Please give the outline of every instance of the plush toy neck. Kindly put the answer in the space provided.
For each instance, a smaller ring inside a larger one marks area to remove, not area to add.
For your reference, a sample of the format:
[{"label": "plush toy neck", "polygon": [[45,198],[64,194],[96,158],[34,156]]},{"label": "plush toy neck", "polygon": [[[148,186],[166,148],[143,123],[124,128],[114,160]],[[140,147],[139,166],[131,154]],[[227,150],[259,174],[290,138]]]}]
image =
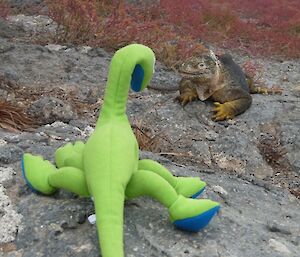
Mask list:
[{"label": "plush toy neck", "polygon": [[96,128],[109,120],[115,119],[127,121],[126,108],[127,99],[130,85],[134,91],[141,91],[151,79],[153,72],[153,67],[155,59],[152,51],[141,48],[142,45],[134,44],[117,51],[112,60],[110,66],[106,89],[104,97],[104,101],[100,115],[96,125]]},{"label": "plush toy neck", "polygon": [[[115,118],[124,118],[126,115],[126,106],[130,84],[131,77],[131,73],[127,71],[129,67],[126,59],[122,58],[113,58],[111,65],[106,89],[104,97],[104,101],[100,115],[99,120],[98,118],[97,126],[103,121],[108,119]],[[125,73],[124,68],[122,68],[127,66]]]}]

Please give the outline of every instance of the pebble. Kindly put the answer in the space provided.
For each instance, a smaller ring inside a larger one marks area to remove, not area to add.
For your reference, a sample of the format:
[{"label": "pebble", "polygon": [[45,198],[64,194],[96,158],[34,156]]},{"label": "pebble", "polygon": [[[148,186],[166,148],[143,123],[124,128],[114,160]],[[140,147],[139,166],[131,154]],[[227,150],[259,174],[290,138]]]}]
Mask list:
[{"label": "pebble", "polygon": [[271,221],[273,222],[269,222],[267,225],[268,230],[271,232],[279,233],[283,234],[288,235],[292,234],[289,228],[285,227],[284,225],[280,224],[275,221]]},{"label": "pebble", "polygon": [[62,45],[51,44],[47,44],[45,47],[51,51],[56,51],[63,50],[67,49],[67,47]]},{"label": "pebble", "polygon": [[289,256],[291,253],[291,251],[282,243],[274,239],[270,239],[269,242],[269,246],[276,251],[281,253],[285,255],[285,256]]},{"label": "pebble", "polygon": [[299,84],[297,85],[296,85],[293,91],[293,94],[298,97],[300,97],[300,84]]},{"label": "pebble", "polygon": [[97,215],[93,214],[89,216],[88,219],[89,223],[93,225],[96,223],[96,216]]},{"label": "pebble", "polygon": [[216,186],[212,186],[213,191],[217,193],[222,196],[227,196],[228,194],[228,192],[222,187],[218,185],[214,185]]},{"label": "pebble", "polygon": [[7,143],[5,140],[1,139],[0,140],[0,147],[6,145]]}]

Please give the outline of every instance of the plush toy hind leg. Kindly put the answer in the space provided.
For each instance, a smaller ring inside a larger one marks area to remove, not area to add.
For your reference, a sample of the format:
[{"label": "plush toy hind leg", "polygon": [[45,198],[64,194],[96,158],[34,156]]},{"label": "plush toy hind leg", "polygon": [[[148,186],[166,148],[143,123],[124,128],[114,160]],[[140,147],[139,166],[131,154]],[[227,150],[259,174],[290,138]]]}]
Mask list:
[{"label": "plush toy hind leg", "polygon": [[206,199],[190,199],[178,194],[172,186],[164,179],[160,176],[150,171],[144,170],[140,170],[134,173],[126,188],[125,193],[128,199],[131,199],[140,196],[151,196],[168,208],[171,222],[180,229],[190,231],[196,232],[206,226],[219,209],[219,203]]},{"label": "plush toy hind leg", "polygon": [[23,157],[22,162],[22,172],[23,176],[27,183],[30,188],[37,192],[48,195],[54,193],[57,189],[62,188],[77,194],[81,196],[89,196],[88,188],[87,187],[83,172],[79,169],[74,167],[65,167],[58,169],[48,161],[39,156],[34,156],[30,154],[26,153]]},{"label": "plush toy hind leg", "polygon": [[186,197],[197,198],[205,189],[206,184],[205,182],[200,180],[200,178],[194,177],[176,177],[171,174],[164,166],[157,162],[149,159],[143,159],[145,160],[140,160],[138,163],[138,169],[141,170],[145,170],[153,172],[165,179],[176,191],[177,193]]}]

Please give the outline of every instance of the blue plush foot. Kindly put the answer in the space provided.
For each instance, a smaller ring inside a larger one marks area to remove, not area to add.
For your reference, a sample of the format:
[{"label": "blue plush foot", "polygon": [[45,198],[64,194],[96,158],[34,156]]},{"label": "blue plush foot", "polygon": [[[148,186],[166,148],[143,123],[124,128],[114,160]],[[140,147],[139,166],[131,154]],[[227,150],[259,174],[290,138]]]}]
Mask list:
[{"label": "blue plush foot", "polygon": [[199,197],[205,190],[205,187],[202,188],[202,189],[193,195],[192,194],[191,198],[195,199]]},{"label": "blue plush foot", "polygon": [[178,198],[172,205],[169,209],[170,217],[171,220],[176,227],[182,230],[196,232],[208,225],[210,221],[217,212],[220,207],[219,203],[206,199],[192,199],[186,198],[180,195]]},{"label": "blue plush foot", "polygon": [[193,217],[175,221],[174,224],[177,228],[185,231],[196,232],[207,226],[210,221],[220,208],[220,206],[217,206],[197,216]]},{"label": "blue plush foot", "polygon": [[199,178],[195,177],[176,177],[177,183],[175,187],[176,192],[180,195],[183,195],[184,197],[197,198],[204,190],[206,186],[206,183]]},{"label": "blue plush foot", "polygon": [[48,184],[48,178],[50,174],[57,172],[56,168],[48,161],[44,160],[42,157],[38,156],[34,156],[30,154],[24,154],[22,160],[21,164],[22,168],[22,174],[28,186],[35,192],[41,193],[44,194],[51,194],[55,192],[57,189]]}]

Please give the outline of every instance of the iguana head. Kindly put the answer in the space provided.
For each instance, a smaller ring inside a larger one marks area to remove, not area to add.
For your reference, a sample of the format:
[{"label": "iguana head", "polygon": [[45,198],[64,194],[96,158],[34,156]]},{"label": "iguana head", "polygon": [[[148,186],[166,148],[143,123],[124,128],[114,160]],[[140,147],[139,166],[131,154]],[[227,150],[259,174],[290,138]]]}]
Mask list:
[{"label": "iguana head", "polygon": [[182,64],[180,68],[179,67],[180,74],[181,72],[183,76],[195,76],[208,79],[213,78],[216,74],[220,68],[220,62],[212,50],[211,52],[211,50],[206,53],[197,56],[193,56],[188,59],[184,62]]}]

